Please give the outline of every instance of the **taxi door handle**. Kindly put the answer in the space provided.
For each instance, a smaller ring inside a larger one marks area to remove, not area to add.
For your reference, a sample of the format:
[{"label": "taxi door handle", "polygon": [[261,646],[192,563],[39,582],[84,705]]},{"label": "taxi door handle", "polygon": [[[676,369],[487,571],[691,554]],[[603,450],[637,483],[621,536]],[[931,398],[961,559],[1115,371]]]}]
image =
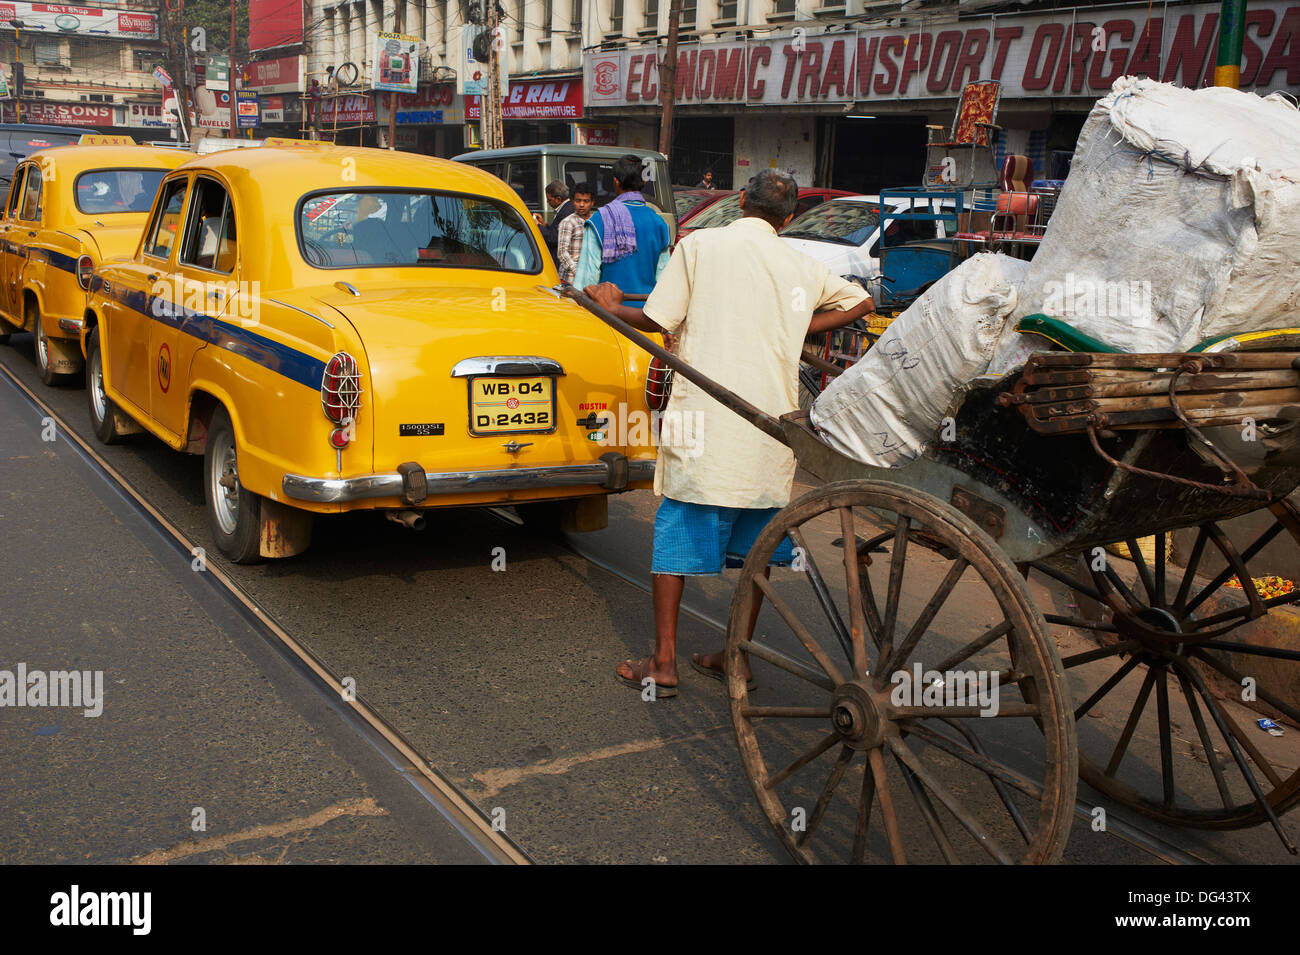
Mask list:
[{"label": "taxi door handle", "polygon": [[29,237],[34,237],[38,234],[37,233],[36,231],[29,231],[28,233]]},{"label": "taxi door handle", "polygon": [[159,277],[161,273],[155,272],[146,275],[147,281],[151,283],[155,282]]}]

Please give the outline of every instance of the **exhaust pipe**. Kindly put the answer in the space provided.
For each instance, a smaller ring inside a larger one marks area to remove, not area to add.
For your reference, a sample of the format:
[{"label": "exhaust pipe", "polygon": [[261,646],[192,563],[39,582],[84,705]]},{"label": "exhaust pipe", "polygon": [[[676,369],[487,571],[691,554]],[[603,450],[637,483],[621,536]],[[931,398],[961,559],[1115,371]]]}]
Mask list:
[{"label": "exhaust pipe", "polygon": [[417,531],[423,530],[426,525],[425,519],[418,511],[408,510],[394,511],[390,510],[385,512],[388,520],[401,524],[410,529]]}]

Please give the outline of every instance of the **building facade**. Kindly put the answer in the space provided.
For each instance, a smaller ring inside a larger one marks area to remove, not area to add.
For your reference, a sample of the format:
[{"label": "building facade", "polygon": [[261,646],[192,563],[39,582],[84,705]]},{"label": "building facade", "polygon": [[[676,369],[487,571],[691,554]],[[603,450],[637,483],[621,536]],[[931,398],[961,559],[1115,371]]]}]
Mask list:
[{"label": "building facade", "polygon": [[[1030,155],[1041,178],[1060,170],[1055,155],[1071,150],[1087,111],[1119,75],[1139,74],[1192,86],[1210,85],[1217,46],[1218,2],[1076,4],[979,0],[683,0],[675,86],[673,181],[692,185],[708,169],[721,186],[739,185],[761,168],[787,168],[800,182],[868,192],[917,182],[929,126],[950,127],[965,84],[994,78],[1001,83],[999,151]],[[502,47],[510,84],[504,103],[507,144],[570,140],[654,148],[660,136],[659,62],[668,34],[669,0],[499,0]],[[419,92],[395,95],[399,147],[451,156],[472,142],[478,115],[477,99],[456,94],[455,80],[476,70],[466,58],[467,28],[480,19],[471,0],[305,0],[301,44],[254,55],[302,56],[298,82],[308,101],[313,80],[324,93],[321,111],[334,136],[349,142],[379,143],[387,129],[389,94],[371,92],[377,32],[401,32],[420,39]],[[1250,0],[1241,81],[1246,90],[1300,92],[1300,0]],[[253,0],[253,8],[290,4],[298,0]]]},{"label": "building facade", "polygon": [[162,86],[152,72],[163,62],[158,0],[129,0],[115,5],[90,7],[0,1],[0,61],[7,97],[0,101],[0,117],[4,121],[77,126],[106,131],[124,130],[140,139],[169,138],[169,126],[162,114]]}]

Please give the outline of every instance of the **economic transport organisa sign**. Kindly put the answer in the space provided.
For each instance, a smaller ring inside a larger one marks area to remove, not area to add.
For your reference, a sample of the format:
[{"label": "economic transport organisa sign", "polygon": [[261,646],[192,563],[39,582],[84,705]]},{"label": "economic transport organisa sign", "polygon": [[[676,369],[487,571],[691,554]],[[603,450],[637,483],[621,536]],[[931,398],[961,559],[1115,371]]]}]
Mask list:
[{"label": "economic transport organisa sign", "polygon": [[121,39],[156,40],[159,36],[157,16],[152,13],[58,4],[15,2],[0,2],[0,25],[20,21],[24,33],[44,36],[57,35],[79,35]]},{"label": "economic transport organisa sign", "polygon": [[[968,82],[993,79],[1003,83],[1003,97],[1100,97],[1124,74],[1142,74],[1192,87],[1211,85],[1216,56],[1220,4],[1069,8],[1042,14],[984,16],[928,26],[922,18],[907,28],[791,35],[725,43],[685,44],[679,48],[676,81],[677,104],[794,105],[956,97]],[[1241,88],[1261,91],[1300,88],[1300,1],[1252,0],[1247,9]],[[588,107],[656,105],[659,94],[658,47],[636,47],[588,55],[584,63],[585,100]]]}]

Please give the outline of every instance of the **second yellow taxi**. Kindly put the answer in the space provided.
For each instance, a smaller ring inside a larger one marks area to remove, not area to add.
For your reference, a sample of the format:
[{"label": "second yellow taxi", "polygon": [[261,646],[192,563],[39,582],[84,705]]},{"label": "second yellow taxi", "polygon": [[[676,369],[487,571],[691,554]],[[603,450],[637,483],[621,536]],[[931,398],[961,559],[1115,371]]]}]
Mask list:
[{"label": "second yellow taxi", "polygon": [[87,135],[77,144],[36,151],[17,165],[0,222],[0,343],[20,329],[33,332],[37,369],[46,385],[82,371],[81,330],[90,275],[97,266],[113,258],[129,256],[136,247],[158,185],[166,171],[191,158],[190,152],[133,144],[129,137]]}]

